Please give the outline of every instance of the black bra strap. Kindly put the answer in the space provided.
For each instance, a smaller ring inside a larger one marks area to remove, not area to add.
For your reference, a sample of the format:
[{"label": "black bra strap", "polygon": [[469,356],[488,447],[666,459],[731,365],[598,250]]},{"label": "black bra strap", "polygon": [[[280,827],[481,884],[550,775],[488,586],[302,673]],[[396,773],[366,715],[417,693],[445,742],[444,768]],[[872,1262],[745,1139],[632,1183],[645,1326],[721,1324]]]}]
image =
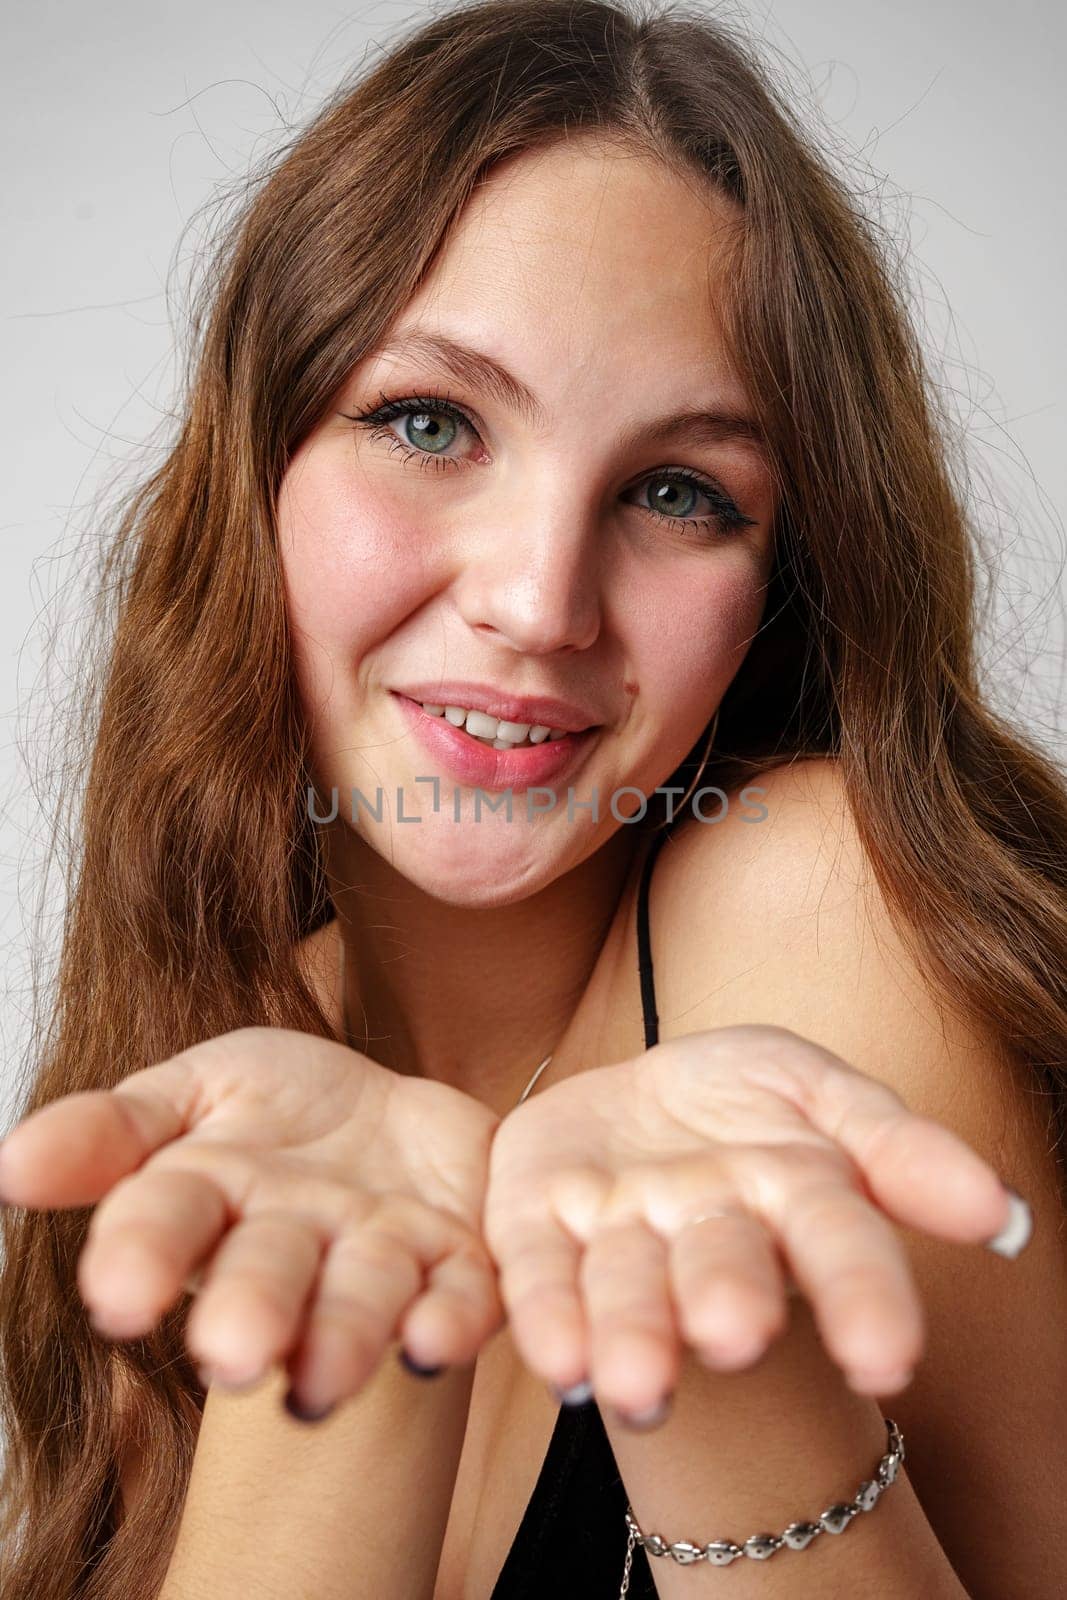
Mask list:
[{"label": "black bra strap", "polygon": [[637,911],[638,961],[644,1028],[645,1049],[649,1049],[658,1043],[658,1018],[656,1007],[652,957],[648,923],[648,896],[652,870],[659,851],[669,834],[670,828],[661,828],[652,838],[642,870],[639,888]]}]

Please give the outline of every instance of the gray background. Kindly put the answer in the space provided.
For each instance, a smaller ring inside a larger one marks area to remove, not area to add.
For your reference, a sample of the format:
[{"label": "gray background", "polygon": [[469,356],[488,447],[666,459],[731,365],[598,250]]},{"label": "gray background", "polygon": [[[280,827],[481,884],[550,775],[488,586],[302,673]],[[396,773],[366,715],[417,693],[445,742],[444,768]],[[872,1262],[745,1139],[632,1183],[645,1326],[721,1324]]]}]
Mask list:
[{"label": "gray background", "polygon": [[[88,598],[78,577],[100,496],[121,489],[158,462],[177,369],[174,358],[187,273],[211,219],[204,203],[313,114],[323,95],[419,7],[379,4],[350,9],[316,0],[240,4],[51,3],[7,9],[0,72],[7,167],[3,193],[3,477],[0,714],[0,941],[6,974],[0,1076],[0,1130],[4,1127],[30,1017],[31,943],[50,973],[60,931],[61,879],[44,874],[55,797],[34,788],[41,751],[52,734],[52,698],[64,690],[75,621]],[[1063,13],[1054,0],[893,0],[777,0],[728,11],[767,40],[809,114],[818,114],[878,213],[908,251],[917,314],[941,381],[969,430],[971,471],[996,560],[996,600],[984,651],[993,698],[1064,763],[1065,460],[1062,443],[1064,386]],[[50,639],[61,652],[43,676]]]}]

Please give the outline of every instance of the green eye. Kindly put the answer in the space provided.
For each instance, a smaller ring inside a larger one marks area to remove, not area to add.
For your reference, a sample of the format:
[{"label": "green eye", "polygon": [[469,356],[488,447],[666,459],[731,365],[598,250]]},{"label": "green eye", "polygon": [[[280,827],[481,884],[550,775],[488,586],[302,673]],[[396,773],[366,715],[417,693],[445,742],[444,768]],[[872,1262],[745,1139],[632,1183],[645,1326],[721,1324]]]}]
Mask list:
[{"label": "green eye", "polygon": [[[406,419],[404,431],[408,439],[420,449],[425,447],[434,453],[447,448],[452,442],[457,430],[455,420],[449,417],[448,412],[423,411],[403,413]],[[434,420],[443,416],[446,420],[443,429],[440,420]],[[423,435],[421,439],[414,435]]]},{"label": "green eye", "polygon": [[684,517],[691,515],[698,492],[697,486],[690,480],[678,480],[671,478],[662,477],[644,480],[651,484],[659,483],[664,492],[651,496],[655,509],[669,516],[678,515]]},{"label": "green eye", "polygon": [[[454,442],[459,430],[466,427],[475,439],[478,432],[464,412],[444,396],[434,395],[389,399],[382,394],[381,403],[374,411],[346,418],[370,430],[372,437],[382,437],[395,449],[421,466],[464,468],[472,463],[445,453]],[[676,524],[679,530],[692,526],[701,539],[722,541],[744,527],[757,526],[757,521],[744,515],[732,499],[715,483],[688,469],[679,468],[659,471],[641,480],[645,485],[658,486],[652,504],[638,504],[638,509],[663,524]],[[693,507],[701,494],[713,507],[711,515],[692,516]],[[404,438],[397,434],[390,424],[398,420],[404,420]]]}]

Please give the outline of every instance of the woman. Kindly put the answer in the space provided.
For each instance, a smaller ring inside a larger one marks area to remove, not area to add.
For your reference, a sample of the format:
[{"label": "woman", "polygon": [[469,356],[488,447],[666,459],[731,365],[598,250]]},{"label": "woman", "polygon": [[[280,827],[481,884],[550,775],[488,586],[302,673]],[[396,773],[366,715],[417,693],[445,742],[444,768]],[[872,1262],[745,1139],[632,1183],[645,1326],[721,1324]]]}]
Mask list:
[{"label": "woman", "polygon": [[581,0],[490,0],[432,18],[339,95],[257,189],[212,286],[178,443],[126,513],[103,581],[120,606],[94,743],[54,1028],[20,1121],[0,1147],[6,1252],[1,1301],[7,1464],[4,1600],[251,1594],[510,1597],[535,1592],[691,1596],[690,1555],[730,1566],[736,1594],[1049,1597],[1067,1577],[1057,1529],[1067,1283],[1053,1117],[1063,1119],[1067,1022],[1067,808],[1060,773],[982,702],[974,664],[971,539],[914,337],[868,224],[803,140],[745,42],[708,17]]}]

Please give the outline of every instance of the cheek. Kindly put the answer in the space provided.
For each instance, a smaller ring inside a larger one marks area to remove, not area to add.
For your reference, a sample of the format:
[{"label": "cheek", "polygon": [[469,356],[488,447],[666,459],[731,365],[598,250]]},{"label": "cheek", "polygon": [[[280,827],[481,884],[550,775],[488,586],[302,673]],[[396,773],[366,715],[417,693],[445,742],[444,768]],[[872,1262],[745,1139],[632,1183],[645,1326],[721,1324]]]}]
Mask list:
[{"label": "cheek", "polygon": [[670,592],[644,608],[640,620],[641,638],[633,656],[636,677],[643,695],[665,724],[692,729],[696,736],[740,667],[760,623],[765,600],[765,577],[754,561],[746,558],[721,566],[702,581],[671,585]]},{"label": "cheek", "polygon": [[350,468],[346,478],[320,470],[313,474],[307,469],[290,486],[287,479],[280,494],[278,522],[280,561],[295,656],[303,679],[316,677],[345,661],[358,668],[360,660],[382,639],[390,636],[421,603],[432,587],[426,540],[404,523],[380,497],[354,495]]}]

